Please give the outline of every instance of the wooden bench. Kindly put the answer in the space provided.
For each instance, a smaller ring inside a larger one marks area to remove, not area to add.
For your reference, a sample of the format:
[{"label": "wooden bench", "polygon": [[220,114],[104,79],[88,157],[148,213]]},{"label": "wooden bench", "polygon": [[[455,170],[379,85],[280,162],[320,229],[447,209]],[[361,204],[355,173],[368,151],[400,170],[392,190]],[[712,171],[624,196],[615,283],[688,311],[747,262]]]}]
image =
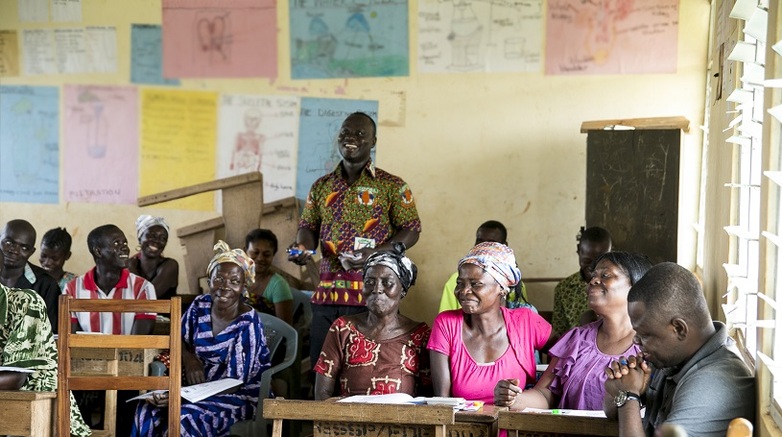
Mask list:
[{"label": "wooden bench", "polygon": [[263,404],[263,418],[273,419],[273,437],[282,437],[282,420],[294,420],[313,421],[313,437],[322,437],[340,435],[358,435],[366,437],[410,436],[423,437],[486,437],[495,436],[497,432],[497,409],[489,404],[480,411],[474,412],[454,412],[450,406],[433,406],[415,405],[340,403],[331,401],[317,401],[270,399],[264,399]]},{"label": "wooden bench", "polygon": [[40,392],[16,390],[0,390],[0,435],[47,437],[54,435],[56,403],[56,392]]},{"label": "wooden bench", "polygon": [[529,437],[558,436],[619,436],[618,421],[605,418],[585,417],[528,413],[513,411],[500,411],[498,418],[499,429],[508,430],[508,436]]}]

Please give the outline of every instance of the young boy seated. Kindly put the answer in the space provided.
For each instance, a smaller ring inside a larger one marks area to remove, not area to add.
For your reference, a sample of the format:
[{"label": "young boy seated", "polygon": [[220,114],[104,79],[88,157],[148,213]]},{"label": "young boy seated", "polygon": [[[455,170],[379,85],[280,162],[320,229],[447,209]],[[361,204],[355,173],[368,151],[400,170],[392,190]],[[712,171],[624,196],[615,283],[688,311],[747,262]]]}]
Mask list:
[{"label": "young boy seated", "polygon": [[42,237],[40,250],[39,263],[44,270],[57,281],[61,290],[64,290],[67,283],[77,276],[73,273],[64,271],[64,263],[71,258],[71,250],[72,238],[65,228],[60,228],[49,229]]}]

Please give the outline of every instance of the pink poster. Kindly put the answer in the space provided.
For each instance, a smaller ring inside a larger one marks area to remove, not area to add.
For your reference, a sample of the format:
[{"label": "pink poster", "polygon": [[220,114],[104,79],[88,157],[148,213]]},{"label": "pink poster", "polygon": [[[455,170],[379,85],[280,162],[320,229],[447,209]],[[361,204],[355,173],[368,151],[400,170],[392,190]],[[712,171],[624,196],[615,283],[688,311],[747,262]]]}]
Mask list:
[{"label": "pink poster", "polygon": [[277,77],[277,25],[276,2],[272,0],[163,0],[162,24],[163,34],[163,73],[166,78],[258,77]]},{"label": "pink poster", "polygon": [[137,90],[133,87],[65,85],[64,90],[63,128],[64,132],[63,173],[64,197],[66,202],[124,204],[136,204],[138,189],[138,111]]},{"label": "pink poster", "polygon": [[549,0],[547,14],[546,75],[601,74],[675,73],[677,66],[678,22],[679,16],[679,0],[606,0],[586,2],[582,0]]}]

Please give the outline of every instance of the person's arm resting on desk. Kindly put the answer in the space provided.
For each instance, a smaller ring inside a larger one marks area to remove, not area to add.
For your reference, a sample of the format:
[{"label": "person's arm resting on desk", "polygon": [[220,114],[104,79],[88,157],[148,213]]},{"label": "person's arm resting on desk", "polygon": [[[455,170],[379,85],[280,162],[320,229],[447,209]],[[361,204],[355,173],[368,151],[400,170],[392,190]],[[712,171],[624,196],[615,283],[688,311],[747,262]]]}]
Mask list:
[{"label": "person's arm resting on desk", "polygon": [[[643,425],[640,413],[641,407],[640,397],[646,390],[649,384],[651,369],[647,363],[643,361],[643,357],[640,355],[636,357],[631,356],[626,361],[623,356],[619,362],[615,361],[607,371],[608,379],[605,384],[606,395],[604,399],[604,412],[609,419],[617,418],[619,422],[619,433],[620,437],[645,436]],[[621,391],[626,396],[620,396]]]},{"label": "person's arm resting on desk", "polygon": [[0,390],[19,390],[23,386],[27,379],[28,373],[6,371],[2,371],[0,374]]},{"label": "person's arm resting on desk", "polygon": [[432,380],[434,392],[434,396],[443,397],[447,397],[451,396],[451,379],[449,363],[449,357],[442,353],[432,350],[429,351],[430,357]]}]

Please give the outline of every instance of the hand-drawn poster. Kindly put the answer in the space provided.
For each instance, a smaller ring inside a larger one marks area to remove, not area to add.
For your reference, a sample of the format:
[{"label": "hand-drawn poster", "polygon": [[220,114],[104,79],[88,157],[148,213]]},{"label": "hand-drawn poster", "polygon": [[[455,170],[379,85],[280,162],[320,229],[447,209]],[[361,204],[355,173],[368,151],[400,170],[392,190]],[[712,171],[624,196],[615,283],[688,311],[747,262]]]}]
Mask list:
[{"label": "hand-drawn poster", "polygon": [[24,29],[22,32],[22,48],[23,54],[22,59],[23,71],[25,75],[57,74],[58,70],[54,41],[53,29]]},{"label": "hand-drawn poster", "polygon": [[18,34],[16,30],[0,30],[0,77],[6,77],[19,76],[19,59],[18,38]]},{"label": "hand-drawn poster", "polygon": [[[378,101],[336,99],[302,98],[299,125],[299,142],[296,191],[296,197],[302,201],[306,200],[310,187],[320,177],[334,170],[341,158],[337,145],[337,137],[342,124],[351,113],[359,111],[368,114],[376,121],[378,117]],[[382,136],[377,132],[378,144],[382,144]],[[372,159],[374,160],[376,148],[372,150]]]},{"label": "hand-drawn poster", "polygon": [[408,17],[408,2],[404,0],[388,0],[380,2],[363,2],[355,0],[291,0],[290,5],[290,27],[291,67],[292,79],[394,76],[405,76],[409,74]]},{"label": "hand-drawn poster", "polygon": [[277,25],[276,2],[272,0],[163,0],[162,24],[163,34],[163,69],[165,78],[210,77],[277,77]]},{"label": "hand-drawn poster", "polygon": [[48,8],[49,4],[49,0],[18,0],[17,4],[18,6],[18,14],[19,22],[25,23],[34,22],[47,22],[49,19],[49,12]]},{"label": "hand-drawn poster", "polygon": [[296,180],[296,167],[300,105],[298,97],[271,96],[234,94],[222,94],[220,102],[218,157],[218,177],[227,177],[261,170],[263,177],[263,202],[267,203],[294,196]]},{"label": "hand-drawn poster", "polygon": [[59,197],[59,92],[58,87],[0,86],[0,201],[30,203],[58,203]]},{"label": "hand-drawn poster", "polygon": [[64,85],[63,138],[64,142],[63,189],[65,202],[120,204],[135,204],[138,192],[138,102],[136,87]]},{"label": "hand-drawn poster", "polygon": [[51,5],[52,21],[57,22],[82,22],[82,0],[51,0]]},{"label": "hand-drawn poster", "polygon": [[178,85],[181,83],[176,79],[167,79],[163,77],[162,64],[162,38],[160,25],[146,24],[133,24],[131,31],[131,82],[138,84],[169,85]]},{"label": "hand-drawn poster", "polygon": [[678,22],[679,18],[679,0],[606,0],[598,2],[585,2],[581,0],[549,0],[548,5],[547,19],[546,74],[628,74],[651,73],[675,73],[677,66]]},{"label": "hand-drawn poster", "polygon": [[543,0],[526,0],[510,2],[499,0],[420,0],[418,4],[418,71],[424,73],[461,72],[481,71],[486,72],[539,72],[541,67],[543,44],[543,25],[544,9]]},{"label": "hand-drawn poster", "polygon": [[[143,89],[141,97],[141,173],[140,195],[148,195],[214,180],[215,176],[215,151],[217,116],[217,92],[152,89]],[[183,209],[214,210],[214,196],[210,194],[202,194],[159,205],[163,207]]]}]

